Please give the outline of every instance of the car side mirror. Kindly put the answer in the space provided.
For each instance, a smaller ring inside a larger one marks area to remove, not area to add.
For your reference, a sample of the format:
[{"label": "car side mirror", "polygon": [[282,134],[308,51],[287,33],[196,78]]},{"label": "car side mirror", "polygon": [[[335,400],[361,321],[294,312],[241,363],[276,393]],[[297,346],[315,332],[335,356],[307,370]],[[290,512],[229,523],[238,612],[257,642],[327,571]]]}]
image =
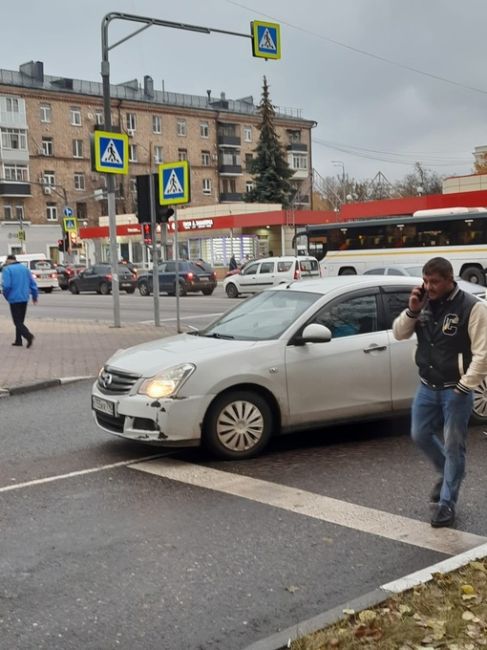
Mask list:
[{"label": "car side mirror", "polygon": [[317,323],[313,323],[306,326],[303,331],[300,338],[302,343],[322,343],[329,342],[332,338],[332,334],[329,328],[323,325]]}]

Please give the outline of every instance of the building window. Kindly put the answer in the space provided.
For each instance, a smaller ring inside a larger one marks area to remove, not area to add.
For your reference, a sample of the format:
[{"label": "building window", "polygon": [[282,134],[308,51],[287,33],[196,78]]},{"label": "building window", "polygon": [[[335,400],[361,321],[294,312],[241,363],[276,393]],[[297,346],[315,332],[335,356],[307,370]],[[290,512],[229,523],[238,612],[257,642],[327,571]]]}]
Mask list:
[{"label": "building window", "polygon": [[161,117],[153,114],[152,119],[152,129],[153,133],[160,134],[161,132]]},{"label": "building window", "polygon": [[203,138],[208,138],[209,136],[209,126],[208,122],[201,122],[200,125],[200,136]]},{"label": "building window", "polygon": [[186,120],[177,120],[177,135],[180,136],[185,136],[187,135],[187,131]]},{"label": "building window", "polygon": [[126,113],[126,125],[127,131],[132,131],[133,133],[136,129],[136,114],[134,113]]},{"label": "building window", "polygon": [[57,209],[57,205],[54,203],[47,203],[46,206],[46,215],[47,221],[56,221],[58,220]]},{"label": "building window", "polygon": [[202,188],[203,194],[211,194],[212,188],[211,179],[205,177],[202,181]]},{"label": "building window", "polygon": [[137,145],[133,144],[129,144],[129,149],[128,147],[129,153],[129,161],[132,162],[137,162]]},{"label": "building window", "polygon": [[202,166],[210,166],[210,152],[208,151],[202,151],[201,154],[201,162]]},{"label": "building window", "polygon": [[236,193],[236,183],[234,178],[223,178],[222,181],[222,189],[223,193]]},{"label": "building window", "polygon": [[244,132],[244,141],[247,142],[252,142],[252,127],[248,126],[246,128],[245,126],[243,130]]},{"label": "building window", "polygon": [[246,192],[249,193],[254,189],[254,183],[251,181],[246,181]]},{"label": "building window", "polygon": [[3,128],[1,129],[2,143],[2,148],[6,149],[19,150],[27,150],[27,145],[26,134],[24,130]]},{"label": "building window", "polygon": [[301,141],[301,131],[297,130],[290,130],[288,131],[289,143],[291,144],[296,143],[300,143]]},{"label": "building window", "polygon": [[80,172],[75,172],[74,175],[74,188],[77,190],[85,190],[85,177],[84,173]]},{"label": "building window", "polygon": [[55,172],[53,171],[44,171],[43,174],[43,184],[46,185],[54,186],[55,184]]},{"label": "building window", "polygon": [[102,111],[96,111],[95,114],[95,118],[96,124],[100,126],[104,124],[104,115]]},{"label": "building window", "polygon": [[6,100],[6,111],[10,113],[19,113],[19,100],[15,98],[11,98],[7,97]]},{"label": "building window", "polygon": [[81,126],[81,109],[78,107],[71,107],[70,110],[70,121],[71,125],[80,126]]},{"label": "building window", "polygon": [[86,203],[82,202],[78,202],[80,203],[76,203],[76,214],[78,221],[82,221],[87,219],[87,207]]},{"label": "building window", "polygon": [[53,156],[53,139],[50,137],[42,137],[41,151],[43,156]]},{"label": "building window", "polygon": [[136,195],[137,193],[137,183],[136,178],[132,177],[129,180],[129,188],[132,195]]},{"label": "building window", "polygon": [[72,141],[72,145],[73,157],[76,158],[82,158],[83,156],[83,141],[79,139],[75,139]]},{"label": "building window", "polygon": [[159,164],[163,162],[163,147],[161,146],[156,146],[158,145],[154,146],[154,162]]},{"label": "building window", "polygon": [[26,166],[15,164],[4,164],[4,171],[3,175],[5,179],[9,181],[13,181],[28,182],[29,178],[28,167]]},{"label": "building window", "polygon": [[250,172],[252,170],[253,154],[249,153],[246,153],[245,156],[245,167],[246,171]]},{"label": "building window", "polygon": [[184,149],[180,148],[179,150],[178,148],[178,161],[184,161],[188,159],[187,150],[188,149]]},{"label": "building window", "polygon": [[19,205],[13,206],[5,204],[4,207],[4,219],[8,221],[20,221],[24,220],[24,209],[23,205]]},{"label": "building window", "polygon": [[307,168],[307,155],[295,154],[293,154],[292,159],[292,168],[296,170],[306,170]]},{"label": "building window", "polygon": [[41,104],[40,107],[40,121],[43,123],[50,123],[52,120],[52,110],[51,105],[47,103],[48,104]]}]

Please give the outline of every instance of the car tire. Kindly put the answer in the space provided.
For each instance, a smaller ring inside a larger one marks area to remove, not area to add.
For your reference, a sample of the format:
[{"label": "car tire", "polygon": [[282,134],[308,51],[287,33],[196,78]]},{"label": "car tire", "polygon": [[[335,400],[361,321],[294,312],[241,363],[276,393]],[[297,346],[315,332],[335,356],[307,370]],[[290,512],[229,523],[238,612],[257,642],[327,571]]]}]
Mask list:
[{"label": "car tire", "polygon": [[474,390],[474,401],[471,419],[472,423],[483,425],[487,424],[487,379],[484,379],[480,385]]},{"label": "car tire", "polygon": [[211,406],[206,416],[203,431],[203,443],[210,452],[220,458],[235,460],[250,458],[256,456],[261,453],[268,443],[272,433],[273,423],[273,414],[268,402],[260,395],[251,391],[232,391],[217,398]]},{"label": "car tire", "polygon": [[466,281],[484,286],[486,282],[484,273],[479,269],[475,267],[471,266],[466,268],[461,274],[461,278]]},{"label": "car tire", "polygon": [[151,292],[148,283],[144,281],[140,281],[138,286],[139,292],[141,296],[150,296]]},{"label": "car tire", "polygon": [[208,296],[212,295],[214,290],[215,289],[205,289],[203,290],[202,291],[203,295]]},{"label": "car tire", "polygon": [[[181,282],[179,293],[180,297],[183,297],[187,295],[187,291],[184,285]],[[174,286],[172,290],[168,292],[168,295],[171,296],[175,296],[176,294],[176,286]]]},{"label": "car tire", "polygon": [[52,293],[53,289],[52,287],[48,287],[48,288],[43,289],[44,293],[48,293],[46,294]]},{"label": "car tire", "polygon": [[133,287],[131,288],[126,289],[126,293],[129,294],[133,294],[135,292],[135,288]]},{"label": "car tire", "polygon": [[79,289],[77,285],[74,282],[69,285],[69,289],[73,295],[75,295],[79,294]]},{"label": "car tire", "polygon": [[228,298],[236,298],[240,295],[239,294],[237,287],[234,283],[228,283],[226,286],[225,290]]},{"label": "car tire", "polygon": [[106,282],[101,282],[98,289],[98,292],[103,295],[108,295],[110,292],[110,287],[108,283]]}]

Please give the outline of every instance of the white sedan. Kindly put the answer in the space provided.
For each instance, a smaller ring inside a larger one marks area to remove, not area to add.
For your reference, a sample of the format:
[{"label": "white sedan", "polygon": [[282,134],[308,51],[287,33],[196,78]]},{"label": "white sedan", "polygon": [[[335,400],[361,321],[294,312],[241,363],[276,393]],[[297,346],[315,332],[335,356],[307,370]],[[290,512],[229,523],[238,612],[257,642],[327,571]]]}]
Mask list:
[{"label": "white sedan", "polygon": [[[92,391],[92,407],[97,424],[106,431],[127,439],[167,446],[199,445],[202,441],[216,456],[233,459],[247,458],[262,452],[272,435],[320,425],[328,425],[339,422],[387,417],[407,411],[418,382],[417,370],[413,360],[416,340],[395,341],[391,329],[392,320],[407,304],[410,291],[417,283],[415,278],[361,275],[305,280],[267,290],[241,303],[203,330],[152,341],[115,353],[101,371]],[[474,418],[487,422],[487,387],[483,384],[475,394]]]}]

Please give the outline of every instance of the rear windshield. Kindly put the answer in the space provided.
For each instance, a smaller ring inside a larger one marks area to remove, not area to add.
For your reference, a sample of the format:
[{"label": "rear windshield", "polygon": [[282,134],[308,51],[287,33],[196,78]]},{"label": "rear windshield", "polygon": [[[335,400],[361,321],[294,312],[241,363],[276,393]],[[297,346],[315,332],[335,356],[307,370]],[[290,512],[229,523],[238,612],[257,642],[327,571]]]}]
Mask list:
[{"label": "rear windshield", "polygon": [[308,260],[300,260],[299,262],[301,271],[310,273],[311,272],[318,272],[319,270],[318,261],[315,259],[312,259]]},{"label": "rear windshield", "polygon": [[191,263],[192,264],[201,269],[202,269],[207,272],[212,272],[213,270],[212,266],[206,262],[202,260],[192,260]]},{"label": "rear windshield", "polygon": [[282,261],[278,262],[277,267],[278,272],[285,272],[289,270],[292,266],[293,265],[293,261]]},{"label": "rear windshield", "polygon": [[38,271],[54,269],[55,268],[53,264],[50,260],[32,260],[29,264],[31,270],[40,270]]}]

